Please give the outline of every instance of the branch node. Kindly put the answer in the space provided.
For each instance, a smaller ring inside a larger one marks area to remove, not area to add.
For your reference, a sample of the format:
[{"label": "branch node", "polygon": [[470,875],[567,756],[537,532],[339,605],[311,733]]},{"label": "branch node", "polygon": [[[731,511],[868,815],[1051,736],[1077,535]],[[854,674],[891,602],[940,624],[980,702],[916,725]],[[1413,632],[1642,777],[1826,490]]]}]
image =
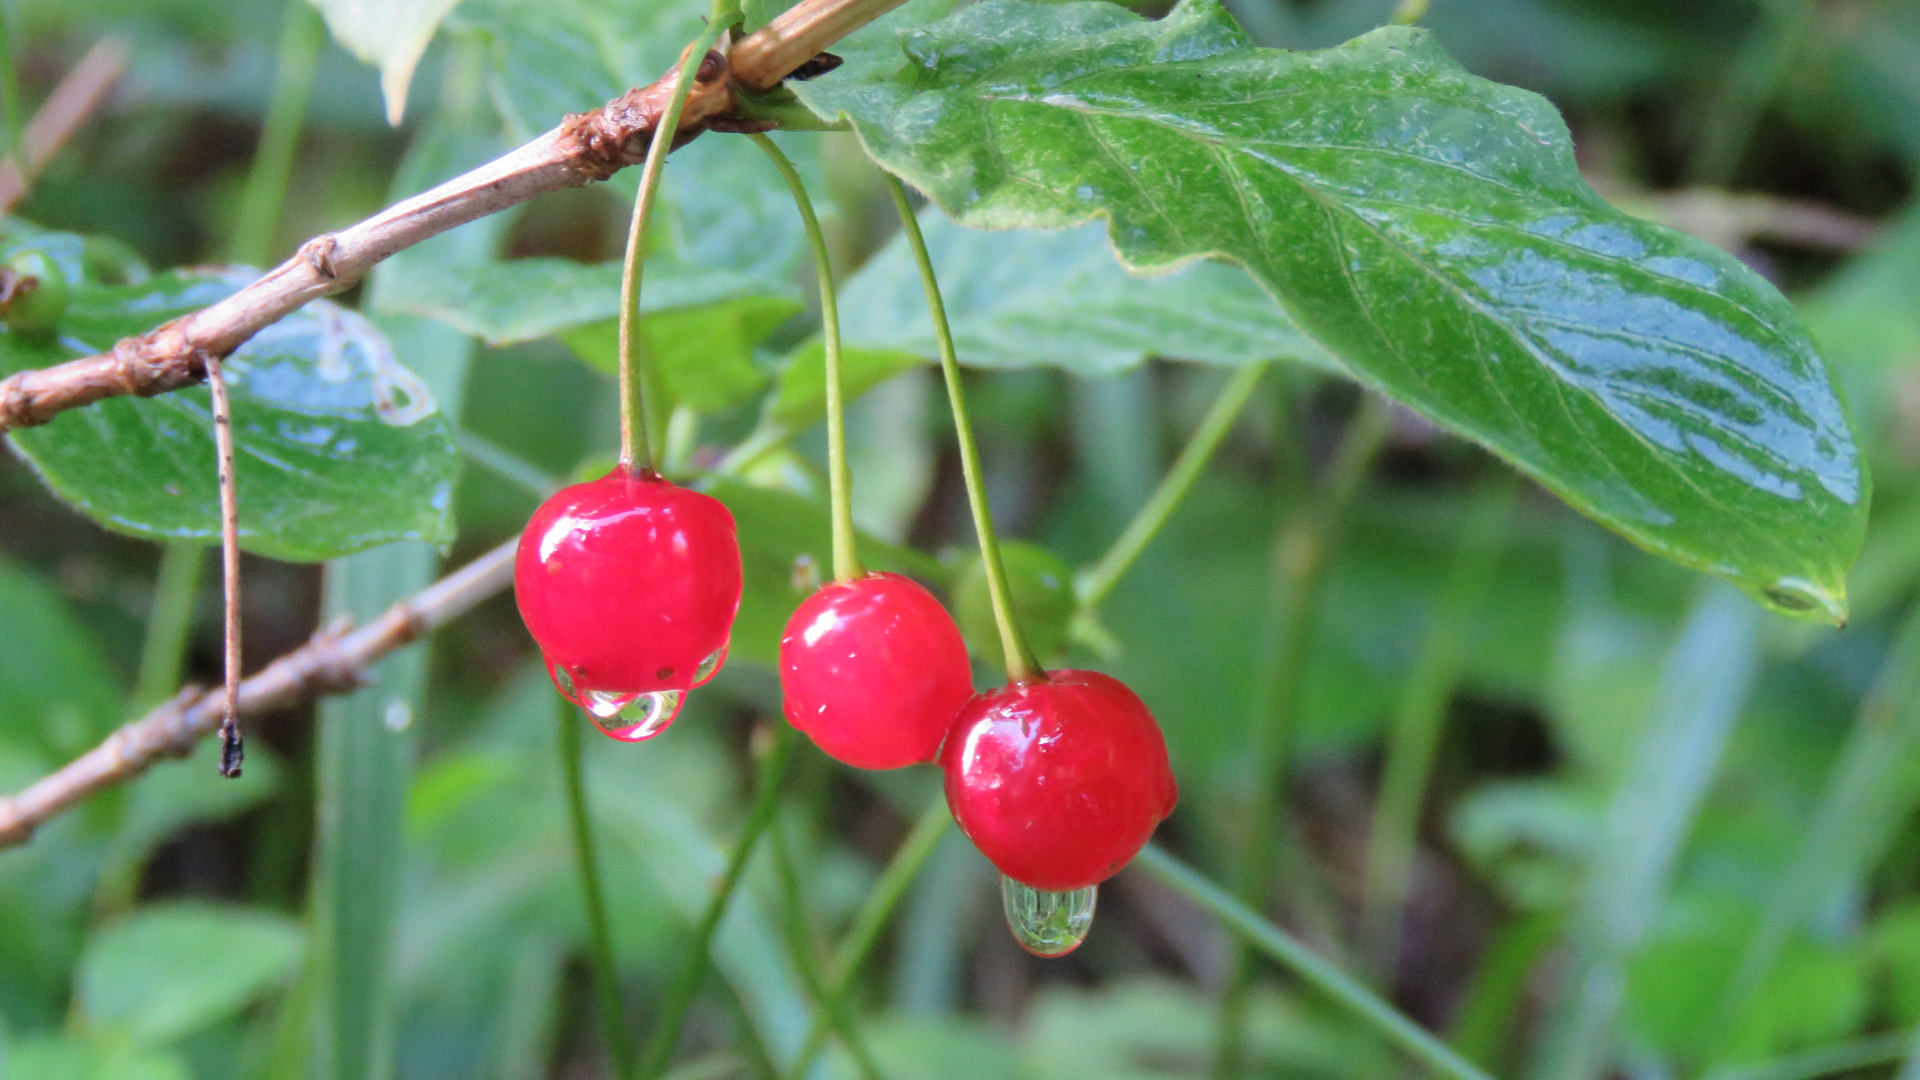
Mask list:
[{"label": "branch node", "polygon": [[338,275],[334,262],[334,256],[339,242],[334,234],[323,234],[304,243],[299,250],[300,257],[309,264],[325,279],[329,281],[338,280]]}]

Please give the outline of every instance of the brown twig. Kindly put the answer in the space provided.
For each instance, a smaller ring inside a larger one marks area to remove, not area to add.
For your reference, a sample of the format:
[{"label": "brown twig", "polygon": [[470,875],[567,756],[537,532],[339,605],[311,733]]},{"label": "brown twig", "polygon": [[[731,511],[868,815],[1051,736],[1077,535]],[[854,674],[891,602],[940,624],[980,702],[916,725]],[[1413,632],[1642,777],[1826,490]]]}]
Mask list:
[{"label": "brown twig", "polygon": [[[118,395],[154,396],[203,380],[208,357],[226,356],[260,330],[313,300],[349,289],[384,258],[454,227],[508,208],[543,193],[601,180],[643,159],[675,81],[671,73],[647,87],[630,91],[593,112],[570,116],[556,128],[503,157],[344,230],[308,241],[295,256],[252,284],[212,306],[116,344],[110,352],[0,379],[0,431],[47,423],[59,412]],[[734,115],[734,86],[765,89],[833,42],[896,6],[903,0],[807,0],[729,50],[728,77],[700,83],[690,94],[675,138],[676,145],[710,128],[759,127]]]},{"label": "brown twig", "polygon": [[224,668],[224,708],[219,730],[222,742],[219,773],[226,778],[239,778],[245,749],[238,725],[238,692],[242,667],[240,613],[240,574],[234,445],[230,402],[220,358],[208,357],[207,375],[212,401],[222,536]]},{"label": "brown twig", "polygon": [[100,40],[62,80],[22,132],[22,148],[27,161],[27,177],[22,176],[17,162],[10,157],[0,164],[0,215],[10,211],[26,193],[31,178],[37,175],[67,141],[104,101],[108,92],[125,71],[131,52],[126,40],[112,37]]},{"label": "brown twig", "polygon": [[[237,686],[237,713],[256,715],[317,695],[347,692],[361,684],[363,670],[383,655],[413,641],[506,588],[510,582],[516,542],[510,541],[482,555],[359,629],[338,625],[321,628],[307,644],[281,657]],[[225,711],[223,694],[190,687],[136,721],[126,724],[93,749],[11,797],[0,799],[0,849],[26,842],[39,825],[101,789],[133,779],[163,759],[187,756],[202,737],[218,729]]]}]

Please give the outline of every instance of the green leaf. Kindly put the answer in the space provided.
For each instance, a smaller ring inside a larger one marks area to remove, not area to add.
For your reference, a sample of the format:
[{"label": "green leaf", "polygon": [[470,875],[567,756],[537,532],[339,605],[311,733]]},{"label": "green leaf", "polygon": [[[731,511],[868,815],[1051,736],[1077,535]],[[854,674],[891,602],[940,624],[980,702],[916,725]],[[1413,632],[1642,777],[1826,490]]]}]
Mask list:
[{"label": "green leaf", "polygon": [[408,92],[413,73],[438,27],[459,0],[310,0],[322,13],[334,38],[351,54],[379,69],[389,122],[397,127],[404,115]]},{"label": "green leaf", "polygon": [[37,1080],[189,1080],[191,1074],[186,1064],[173,1052],[134,1047],[117,1040],[83,1039],[72,1036],[40,1035],[22,1040],[10,1051],[4,1062],[7,1077]]},{"label": "green leaf", "polygon": [[[444,269],[431,273],[417,273],[383,284],[383,309],[435,318],[496,346],[547,337],[586,325],[617,319],[620,308],[621,263],[588,265],[560,258],[538,257]],[[770,287],[763,279],[735,271],[692,266],[657,257],[649,261],[643,281],[642,315],[732,302],[751,297],[786,300],[789,312],[800,308],[792,287]]]},{"label": "green leaf", "polygon": [[78,755],[109,730],[120,707],[119,692],[99,646],[47,583],[10,560],[0,557],[0,742],[49,763]]},{"label": "green leaf", "polygon": [[285,983],[297,969],[302,951],[302,931],[297,921],[262,910],[195,904],[170,904],[145,907],[94,936],[77,972],[77,994],[88,1024],[120,1032],[141,1044],[165,1043],[232,1016],[265,993]]},{"label": "green leaf", "polygon": [[[773,296],[748,296],[711,305],[666,311],[642,318],[640,330],[653,368],[672,401],[706,412],[718,411],[743,402],[767,381],[767,373],[753,362],[754,346],[803,307],[796,299]],[[593,367],[609,375],[617,375],[619,361],[617,320],[584,326],[562,335],[562,340]]]},{"label": "green leaf", "polygon": [[[608,374],[617,374],[621,264],[586,265],[559,258],[529,258],[398,277],[381,296],[386,309],[434,318],[498,346],[557,335],[592,366]],[[766,375],[753,361],[753,347],[803,307],[792,287],[734,270],[700,267],[664,257],[649,261],[643,283],[641,332],[655,368],[674,400],[706,412],[741,403],[766,381]]]},{"label": "green leaf", "polygon": [[[387,339],[360,315],[318,300],[244,344],[225,365],[233,406],[241,544],[248,551],[288,560],[320,560],[407,537],[442,544],[452,538],[451,491],[460,463],[449,425],[421,380],[397,360]],[[62,414],[47,426],[11,432],[12,443],[56,493],[108,528],[152,538],[218,538],[218,502],[209,393],[198,386],[149,399],[118,397]],[[116,341],[212,303],[245,283],[236,275],[174,272],[133,287],[77,287],[57,340],[0,334],[0,373],[37,368],[110,349]]]},{"label": "green leaf", "polygon": [[[1053,365],[1081,375],[1104,375],[1130,368],[1152,355],[1231,366],[1286,357],[1338,372],[1340,365],[1301,333],[1241,269],[1215,262],[1201,262],[1159,277],[1131,276],[1116,264],[1101,226],[1046,232],[989,232],[959,227],[931,209],[921,215],[921,225],[938,276],[961,363],[971,366],[1005,368]],[[843,340],[851,347],[906,352],[932,361],[937,353],[920,276],[904,236],[898,236],[846,283],[841,295]]]},{"label": "green leaf", "polygon": [[1580,179],[1564,124],[1543,98],[1467,75],[1419,30],[1390,26],[1323,53],[1257,50],[1215,2],[1186,0],[1158,23],[1105,3],[1032,4],[991,0],[902,39],[908,70],[896,79],[835,72],[794,88],[817,114],[848,117],[874,159],[921,188],[961,224],[992,228],[1066,227],[1104,216],[1122,260],[1147,271],[1213,256],[1244,265],[1304,330],[1368,384],[1499,453],[1585,512],[1655,552],[1727,578],[1779,608],[1833,621],[1845,618],[1844,573],[1863,537],[1868,482],[1847,422],[1821,362],[1786,301],[1725,252],[1612,209]]},{"label": "green leaf", "polygon": [[[766,415],[768,421],[793,430],[801,430],[823,419],[825,415],[825,356],[823,343],[816,337],[799,348],[781,371],[774,393],[767,398]],[[841,360],[841,384],[847,400],[855,400],[878,385],[923,363],[921,357],[912,353],[889,349],[876,350],[849,346],[843,348]]]}]

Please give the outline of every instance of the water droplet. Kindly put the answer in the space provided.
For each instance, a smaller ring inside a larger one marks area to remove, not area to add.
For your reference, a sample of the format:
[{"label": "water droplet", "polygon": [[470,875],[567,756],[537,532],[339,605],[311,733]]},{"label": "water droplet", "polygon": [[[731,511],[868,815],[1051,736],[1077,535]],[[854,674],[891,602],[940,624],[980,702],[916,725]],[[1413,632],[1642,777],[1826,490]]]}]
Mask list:
[{"label": "water droplet", "polygon": [[677,716],[684,699],[684,691],[669,690],[633,695],[619,695],[622,704],[614,712],[604,715],[596,713],[590,705],[588,711],[596,726],[609,737],[626,742],[645,741],[663,732]]},{"label": "water droplet", "polygon": [[705,684],[716,675],[725,661],[730,642],[721,645],[718,649],[703,660],[696,669],[690,688],[696,688]]},{"label": "water droplet", "polygon": [[1003,906],[1008,925],[1015,939],[1027,951],[1040,957],[1060,957],[1072,952],[1085,940],[1091,926],[1096,904],[1098,886],[1089,886],[1069,892],[1053,892],[1038,890],[1003,874],[1002,879]]},{"label": "water droplet", "polygon": [[1777,611],[1797,617],[1816,619],[1843,626],[1847,617],[1847,605],[1844,597],[1800,578],[1783,578],[1760,590],[1760,597]]},{"label": "water droplet", "polygon": [[580,703],[596,721],[615,718],[631,703],[635,701],[638,695],[612,691],[590,690],[582,694]]},{"label": "water droplet", "polygon": [[566,668],[548,662],[549,673],[562,696],[585,710],[597,728],[610,737],[621,741],[637,742],[652,738],[666,729],[677,716],[684,698],[684,691],[672,690],[638,694],[596,690],[580,691]]}]

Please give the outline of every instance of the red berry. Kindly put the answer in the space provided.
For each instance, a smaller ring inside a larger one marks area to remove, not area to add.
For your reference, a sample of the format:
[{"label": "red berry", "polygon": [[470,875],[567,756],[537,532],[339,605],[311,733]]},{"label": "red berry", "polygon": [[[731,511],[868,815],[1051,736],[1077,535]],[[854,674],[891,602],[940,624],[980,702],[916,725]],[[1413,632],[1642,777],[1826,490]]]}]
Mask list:
[{"label": "red berry", "polygon": [[786,717],[829,755],[847,764],[866,769],[890,769],[935,759],[947,730],[973,691],[966,646],[951,616],[927,590],[903,576],[877,572],[851,581],[831,583],[810,595],[788,622],[779,651]]},{"label": "red berry", "polygon": [[947,799],[960,828],[1004,874],[1037,890],[1068,892],[1099,883],[1129,862],[1177,803],[1177,790],[1162,734],[1145,704],[1121,682],[1096,671],[1065,670],[975,696],[961,711],[941,753]]},{"label": "red berry", "polygon": [[[515,591],[519,610],[561,692],[590,711],[605,732],[618,738],[639,739],[659,733],[677,712],[679,693],[710,679],[721,663],[742,590],[742,567],[732,514],[717,499],[675,485],[654,474],[633,475],[619,469],[597,480],[568,487],[553,495],[536,511],[523,532],[515,559]],[[639,695],[653,695],[654,713],[645,723],[609,724],[621,707]]]}]

